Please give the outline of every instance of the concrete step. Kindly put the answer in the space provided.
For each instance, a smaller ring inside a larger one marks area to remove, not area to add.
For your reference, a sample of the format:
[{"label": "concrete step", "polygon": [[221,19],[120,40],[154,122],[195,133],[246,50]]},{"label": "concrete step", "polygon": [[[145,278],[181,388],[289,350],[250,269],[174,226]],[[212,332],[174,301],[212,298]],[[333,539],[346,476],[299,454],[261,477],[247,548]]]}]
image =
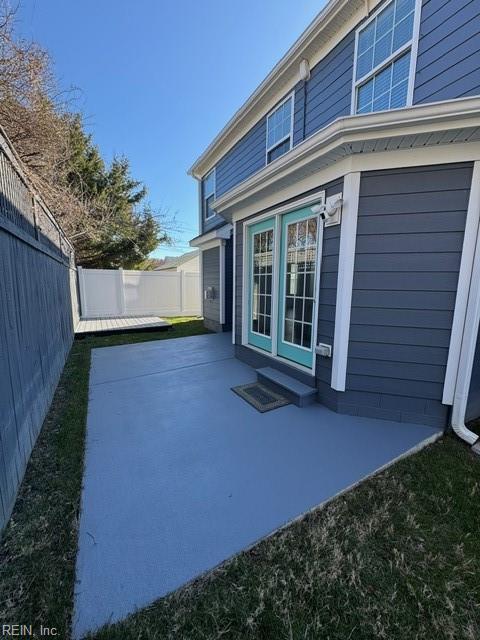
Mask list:
[{"label": "concrete step", "polygon": [[271,367],[265,367],[256,370],[258,381],[288,398],[292,403],[300,407],[304,407],[316,401],[316,389],[309,386],[290,376]]}]

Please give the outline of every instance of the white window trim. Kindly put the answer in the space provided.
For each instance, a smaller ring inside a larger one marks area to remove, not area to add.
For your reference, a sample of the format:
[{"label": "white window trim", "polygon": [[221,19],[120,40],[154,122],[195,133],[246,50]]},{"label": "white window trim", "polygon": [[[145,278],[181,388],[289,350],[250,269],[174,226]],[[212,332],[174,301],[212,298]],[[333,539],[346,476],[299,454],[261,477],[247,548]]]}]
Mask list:
[{"label": "white window trim", "polygon": [[[367,115],[373,112],[367,112],[363,114],[356,113],[357,93],[358,87],[374,76],[384,68],[388,66],[395,60],[410,50],[410,63],[406,105],[399,109],[412,106],[417,58],[419,37],[422,0],[415,0],[414,19],[412,34],[412,38],[395,51],[386,59],[379,64],[366,74],[357,80],[356,77],[356,71],[358,56],[358,46],[359,34],[384,10],[395,0],[393,0],[381,6],[363,23],[356,29],[352,81],[352,91],[350,115]],[[388,112],[395,109],[387,109]]]},{"label": "white window trim", "polygon": [[[205,221],[212,219],[215,215],[215,211],[211,215],[207,215],[208,210],[206,206],[206,200],[213,195],[215,201],[216,195],[216,167],[215,167],[206,174],[202,181],[202,202],[203,216]],[[213,175],[213,193],[210,193],[207,197],[203,189],[203,183],[209,178],[212,173]]]},{"label": "white window trim", "polygon": [[[312,329],[312,348],[313,352],[312,367],[308,367],[282,357],[277,354],[279,289],[278,283],[279,277],[279,264],[280,258],[279,251],[275,251],[275,247],[279,247],[281,232],[281,216],[292,211],[315,204],[325,202],[325,191],[323,190],[285,205],[278,206],[274,209],[244,222],[242,232],[243,237],[242,290],[242,310],[241,345],[274,360],[278,361],[298,370],[313,376],[315,375],[317,355],[315,349],[317,343],[318,327],[318,299],[323,249],[323,225],[320,216],[318,220],[317,232],[316,293],[316,303],[314,307],[314,325]],[[249,320],[248,315],[245,311],[248,303],[249,290],[248,229],[252,225],[271,217],[275,217],[275,233],[272,298],[272,312],[271,316],[272,328],[271,334],[272,344],[272,353],[267,352],[253,345],[249,344],[248,340]]]},{"label": "white window trim", "polygon": [[[275,160],[269,162],[268,157],[269,153],[288,139],[289,141],[289,147],[285,154],[292,149],[293,143],[294,108],[295,104],[295,91],[292,91],[289,95],[275,106],[266,116],[266,125],[265,142],[266,146],[265,159],[266,164],[272,164]],[[289,100],[291,101],[291,106],[290,129],[289,134],[277,141],[272,145],[268,146],[268,120],[270,116]]]}]

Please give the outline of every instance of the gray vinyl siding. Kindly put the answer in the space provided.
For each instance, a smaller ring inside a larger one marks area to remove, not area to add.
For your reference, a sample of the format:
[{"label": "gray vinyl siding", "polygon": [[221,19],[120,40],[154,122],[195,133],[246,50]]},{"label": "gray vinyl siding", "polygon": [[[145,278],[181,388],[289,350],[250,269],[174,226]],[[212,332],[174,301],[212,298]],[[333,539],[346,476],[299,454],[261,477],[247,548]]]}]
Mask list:
[{"label": "gray vinyl siding", "polygon": [[347,371],[346,392],[337,394],[337,411],[388,419],[445,426],[448,410],[441,402],[455,301],[472,170],[472,164],[460,164],[362,173],[361,179]]},{"label": "gray vinyl siding", "polygon": [[310,78],[305,87],[306,95],[305,108],[304,139],[332,122],[339,117],[350,114],[355,37],[355,30],[352,30],[326,57],[313,67]]},{"label": "gray vinyl siding", "polygon": [[474,359],[471,380],[467,405],[466,412],[466,420],[468,421],[480,418],[480,331],[478,335]]},{"label": "gray vinyl siding", "polygon": [[203,286],[204,291],[209,287],[213,287],[215,291],[215,299],[203,299],[203,313],[206,325],[213,330],[220,330],[220,258],[219,247],[216,247],[202,252]]},{"label": "gray vinyl siding", "polygon": [[232,188],[258,171],[266,165],[266,119],[265,117],[259,122],[229,151],[225,155],[216,165],[216,194],[218,198]]},{"label": "gray vinyl siding", "polygon": [[427,0],[423,2],[420,29],[414,96],[414,104],[452,99],[480,94],[480,0]]}]

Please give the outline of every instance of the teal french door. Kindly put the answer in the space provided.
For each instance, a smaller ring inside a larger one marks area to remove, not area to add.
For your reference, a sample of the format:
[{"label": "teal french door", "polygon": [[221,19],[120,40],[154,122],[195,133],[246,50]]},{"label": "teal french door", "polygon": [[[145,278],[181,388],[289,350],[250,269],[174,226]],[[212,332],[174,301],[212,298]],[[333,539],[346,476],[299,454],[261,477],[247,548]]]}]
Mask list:
[{"label": "teal french door", "polygon": [[286,214],[282,218],[279,275],[277,350],[278,355],[309,368],[313,365],[315,301],[318,228],[317,216],[312,214],[310,207]]},{"label": "teal french door", "polygon": [[275,231],[276,219],[273,217],[248,227],[249,288],[248,323],[248,343],[272,353],[272,323],[273,307],[272,303],[273,293],[273,268],[275,256]]},{"label": "teal french door", "polygon": [[[309,368],[313,366],[314,344],[315,297],[317,276],[316,272],[319,230],[318,218],[308,207],[284,215],[278,218],[272,217],[248,227],[247,239],[248,279],[248,343],[263,350]],[[277,220],[280,227],[278,234],[276,228]],[[279,247],[275,246],[279,236]]]}]

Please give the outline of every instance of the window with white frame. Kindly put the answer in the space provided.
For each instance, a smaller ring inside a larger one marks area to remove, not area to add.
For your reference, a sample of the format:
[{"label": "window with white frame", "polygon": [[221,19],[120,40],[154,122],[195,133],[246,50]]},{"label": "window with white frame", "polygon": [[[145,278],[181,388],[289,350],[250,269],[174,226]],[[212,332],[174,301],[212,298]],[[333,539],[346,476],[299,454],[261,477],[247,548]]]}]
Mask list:
[{"label": "window with white frame", "polygon": [[215,170],[214,168],[203,180],[203,207],[204,217],[206,220],[216,215],[211,206],[215,198],[215,183],[216,179]]},{"label": "window with white frame", "polygon": [[293,117],[293,93],[267,116],[267,146],[266,151],[268,163],[290,150],[292,145]]},{"label": "window with white frame", "polygon": [[354,105],[353,112],[359,114],[405,107],[408,100],[412,47],[414,36],[414,24],[416,0],[393,0],[357,31],[357,39],[354,72]]}]

